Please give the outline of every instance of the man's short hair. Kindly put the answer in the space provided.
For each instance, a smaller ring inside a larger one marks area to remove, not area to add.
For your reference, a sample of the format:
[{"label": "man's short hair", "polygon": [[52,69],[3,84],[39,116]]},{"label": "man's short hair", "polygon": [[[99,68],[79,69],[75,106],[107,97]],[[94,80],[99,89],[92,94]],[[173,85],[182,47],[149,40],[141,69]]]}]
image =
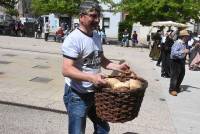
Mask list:
[{"label": "man's short hair", "polygon": [[82,3],[81,2],[80,9],[79,15],[80,13],[80,15],[87,14],[88,12],[97,11],[100,15],[101,9],[101,8],[98,3],[99,2],[90,1],[86,1]]}]

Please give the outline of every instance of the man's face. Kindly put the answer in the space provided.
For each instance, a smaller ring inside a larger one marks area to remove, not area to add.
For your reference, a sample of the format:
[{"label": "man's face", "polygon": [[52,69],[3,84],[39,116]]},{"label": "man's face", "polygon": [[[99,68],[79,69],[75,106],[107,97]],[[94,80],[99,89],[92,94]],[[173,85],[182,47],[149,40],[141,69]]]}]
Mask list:
[{"label": "man's face", "polygon": [[184,42],[188,42],[189,38],[189,36],[183,36],[183,38],[182,38]]},{"label": "man's face", "polygon": [[94,11],[90,12],[86,13],[88,14],[84,14],[80,16],[80,21],[84,27],[88,28],[92,30],[96,29],[98,27],[100,20],[100,15],[97,11]]}]

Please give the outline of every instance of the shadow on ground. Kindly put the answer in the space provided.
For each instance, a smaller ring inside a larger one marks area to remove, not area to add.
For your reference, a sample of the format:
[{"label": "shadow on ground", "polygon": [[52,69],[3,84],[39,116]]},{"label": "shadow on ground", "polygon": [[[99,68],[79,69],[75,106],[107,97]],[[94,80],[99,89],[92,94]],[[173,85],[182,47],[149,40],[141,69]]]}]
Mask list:
[{"label": "shadow on ground", "polygon": [[200,89],[200,87],[198,87],[187,85],[181,85],[180,88],[181,88],[181,92],[190,92],[192,91],[187,89],[189,88],[198,89]]},{"label": "shadow on ground", "polygon": [[125,133],[122,134],[138,134],[140,133],[130,132],[127,132]]}]

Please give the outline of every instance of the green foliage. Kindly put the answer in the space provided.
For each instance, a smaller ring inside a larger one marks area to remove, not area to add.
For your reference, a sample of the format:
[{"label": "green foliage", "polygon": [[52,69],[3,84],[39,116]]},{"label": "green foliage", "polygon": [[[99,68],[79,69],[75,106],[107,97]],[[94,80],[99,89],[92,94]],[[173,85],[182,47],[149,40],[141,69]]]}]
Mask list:
[{"label": "green foliage", "polygon": [[129,33],[129,40],[131,38],[132,28],[132,23],[131,25],[128,21],[124,21],[119,23],[118,34],[118,40],[121,41],[122,40],[122,36],[125,29],[127,29]]},{"label": "green foliage", "polygon": [[15,4],[17,4],[18,0],[0,0],[0,5],[6,8],[14,8]]},{"label": "green foliage", "polygon": [[8,8],[7,10],[6,8],[6,13],[12,16],[19,16],[19,14],[17,10],[12,8]]},{"label": "green foliage", "polygon": [[149,25],[154,21],[166,21],[170,20],[183,23],[187,22],[191,19],[193,19],[198,22],[199,21],[200,11],[200,4],[199,0],[123,0],[121,4],[116,5],[115,9],[119,11],[125,12],[129,14],[129,20],[133,22],[139,22],[143,25]]},{"label": "green foliage", "polygon": [[52,13],[56,13],[72,15],[78,15],[79,10],[79,6],[83,1],[87,1],[85,0],[32,0],[32,9],[35,15],[39,15]]},{"label": "green foliage", "polygon": [[[79,9],[80,4],[85,1],[87,0],[32,0],[32,4],[31,9],[32,7],[33,12],[36,16],[44,14],[55,13],[65,14],[72,15],[78,15]],[[107,2],[112,0],[99,0],[102,2]],[[94,0],[92,1],[96,1],[98,0]]]}]

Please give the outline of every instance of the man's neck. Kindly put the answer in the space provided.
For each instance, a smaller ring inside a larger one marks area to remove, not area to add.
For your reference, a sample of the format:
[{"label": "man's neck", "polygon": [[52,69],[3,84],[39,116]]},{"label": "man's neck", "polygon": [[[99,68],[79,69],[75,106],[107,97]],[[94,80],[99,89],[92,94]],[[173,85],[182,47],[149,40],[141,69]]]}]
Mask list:
[{"label": "man's neck", "polygon": [[80,26],[79,29],[83,32],[89,36],[92,36],[93,32],[94,31],[90,29],[82,26]]}]

